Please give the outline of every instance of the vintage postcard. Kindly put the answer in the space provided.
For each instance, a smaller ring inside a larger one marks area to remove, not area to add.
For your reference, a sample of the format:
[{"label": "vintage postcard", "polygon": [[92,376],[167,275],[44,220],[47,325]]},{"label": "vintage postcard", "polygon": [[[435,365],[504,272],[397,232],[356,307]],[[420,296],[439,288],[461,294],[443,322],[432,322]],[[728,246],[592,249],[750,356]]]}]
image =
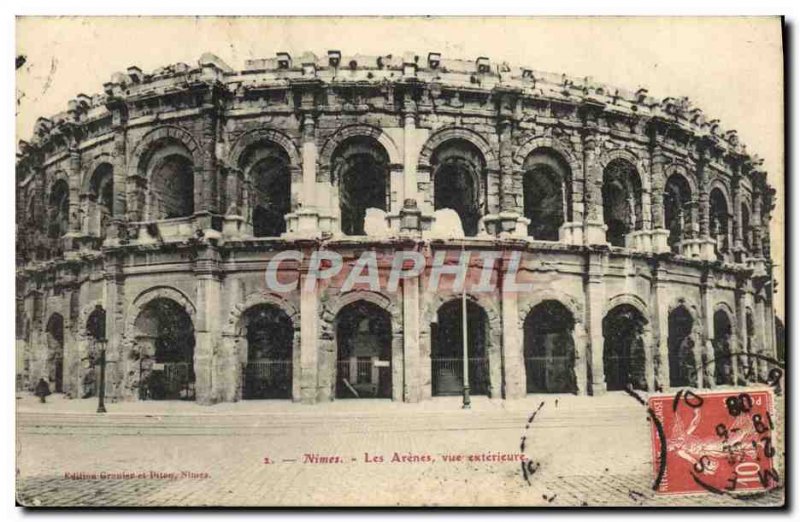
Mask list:
[{"label": "vintage postcard", "polygon": [[782,507],[786,502],[784,287],[783,19],[776,17],[642,18],[22,17],[16,20],[16,502],[27,507],[349,506],[640,507]]}]

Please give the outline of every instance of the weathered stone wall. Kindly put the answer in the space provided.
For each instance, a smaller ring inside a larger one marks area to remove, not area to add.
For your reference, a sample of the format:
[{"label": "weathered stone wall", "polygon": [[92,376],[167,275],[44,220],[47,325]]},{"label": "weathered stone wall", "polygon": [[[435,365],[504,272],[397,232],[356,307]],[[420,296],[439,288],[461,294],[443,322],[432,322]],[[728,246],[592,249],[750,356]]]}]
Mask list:
[{"label": "weathered stone wall", "polygon": [[[362,298],[387,310],[392,318],[392,399],[414,401],[431,396],[431,321],[439,306],[457,295],[429,292],[425,276],[404,283],[395,293],[368,292],[341,293],[335,283],[315,295],[297,291],[279,296],[265,292],[263,276],[269,258],[285,249],[311,251],[322,243],[351,258],[372,247],[388,255],[415,246],[460,249],[460,241],[432,238],[438,151],[465,142],[479,157],[481,234],[468,240],[474,249],[522,250],[521,280],[533,283],[535,292],[521,295],[500,291],[471,297],[488,316],[487,349],[491,397],[520,397],[526,393],[522,324],[533,306],[547,299],[561,302],[574,316],[575,373],[579,394],[604,392],[602,321],[615,305],[631,305],[645,318],[644,343],[648,389],[669,387],[667,340],[669,312],[681,304],[693,313],[697,371],[706,386],[714,381],[706,362],[713,359],[713,313],[722,307],[732,320],[734,346],[745,346],[746,317],[750,316],[757,332],[749,342],[755,352],[772,354],[774,344],[768,226],[773,194],[758,158],[747,154],[733,130],[726,132],[685,99],[653,99],[642,89],[634,93],[551,74],[462,61],[407,56],[302,58],[296,63],[254,59],[239,73],[209,54],[195,68],[179,63],[147,74],[135,67],[114,76],[99,96],[78,95],[65,113],[38,120],[32,141],[21,143],[17,167],[18,213],[18,294],[25,325],[17,334],[26,386],[48,374],[47,323],[55,312],[64,318],[64,392],[78,396],[92,342],[85,333],[87,313],[99,304],[108,312],[108,394],[120,400],[137,398],[137,314],[155,294],[177,301],[192,318],[196,341],[193,359],[197,400],[206,402],[239,400],[246,343],[239,320],[246,307],[266,302],[286,311],[295,329],[292,398],[308,402],[332,399],[336,354],[334,319],[343,303]],[[351,138],[363,138],[389,159],[385,238],[342,238],[337,154]],[[528,157],[545,150],[570,170],[563,191],[569,209],[556,242],[533,241],[527,234],[523,189]],[[290,206],[283,238],[253,238],[254,157],[268,148],[278,149],[289,162]],[[622,247],[608,247],[603,202],[606,166],[619,161],[630,167],[640,191],[629,203],[631,228]],[[168,158],[178,156],[189,164],[193,178],[193,215],[164,221],[158,219],[159,181],[152,177]],[[690,210],[677,252],[670,251],[662,201],[668,177],[682,175],[691,190]],[[59,179],[69,186],[68,232],[59,238],[46,235],[54,215],[50,195]],[[708,195],[716,188],[724,195],[730,225],[728,247],[723,250],[714,235]],[[101,217],[92,177],[100,168],[111,172],[113,188],[112,216]],[[301,265],[292,269],[303,285],[309,267]],[[749,213],[750,229],[744,225],[743,208]]]}]

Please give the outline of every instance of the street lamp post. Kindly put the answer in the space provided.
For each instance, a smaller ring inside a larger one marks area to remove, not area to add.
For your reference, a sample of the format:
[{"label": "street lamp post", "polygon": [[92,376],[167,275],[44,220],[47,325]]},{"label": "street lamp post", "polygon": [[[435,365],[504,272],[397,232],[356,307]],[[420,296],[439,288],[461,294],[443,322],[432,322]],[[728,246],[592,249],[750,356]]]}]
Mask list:
[{"label": "street lamp post", "polygon": [[[466,282],[465,276],[462,287],[462,338],[463,360],[463,400],[462,409],[470,409],[471,405],[469,379],[468,337],[467,318]],[[462,240],[462,259],[465,248],[464,242]]]},{"label": "street lamp post", "polygon": [[100,339],[96,341],[96,345],[99,349],[99,358],[100,372],[98,394],[98,402],[97,413],[106,413],[106,410],[104,402],[105,396],[105,380],[106,358],[106,339]]}]

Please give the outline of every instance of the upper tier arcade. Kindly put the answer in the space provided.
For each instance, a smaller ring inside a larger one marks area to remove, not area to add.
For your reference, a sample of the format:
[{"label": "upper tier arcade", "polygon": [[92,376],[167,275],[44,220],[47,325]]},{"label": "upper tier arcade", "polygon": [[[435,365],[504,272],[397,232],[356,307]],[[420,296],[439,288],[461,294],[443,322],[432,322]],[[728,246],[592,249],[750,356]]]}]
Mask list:
[{"label": "upper tier arcade", "polygon": [[204,54],[195,66],[179,63],[146,73],[134,66],[112,76],[97,96],[78,95],[63,113],[37,120],[32,140],[20,142],[17,166],[18,262],[21,266],[77,255],[99,255],[104,249],[184,241],[251,242],[326,237],[507,237],[555,247],[619,248],[646,254],[671,253],[682,258],[747,265],[764,274],[769,258],[768,226],[774,197],[759,157],[749,154],[734,130],[727,131],[684,98],[653,99],[645,88],[629,91],[578,78],[511,66],[484,58],[455,61],[438,53],[368,56],[329,51],[326,55],[277,53],[276,58],[249,60],[238,72],[210,53]]}]

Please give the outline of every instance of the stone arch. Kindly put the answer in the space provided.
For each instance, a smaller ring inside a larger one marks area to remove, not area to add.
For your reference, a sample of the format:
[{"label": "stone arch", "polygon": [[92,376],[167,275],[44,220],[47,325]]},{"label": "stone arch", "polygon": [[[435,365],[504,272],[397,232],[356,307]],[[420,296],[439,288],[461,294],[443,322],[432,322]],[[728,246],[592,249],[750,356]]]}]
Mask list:
[{"label": "stone arch", "polygon": [[[134,221],[145,219],[163,219],[158,210],[162,205],[154,205],[154,197],[153,183],[168,183],[160,175],[156,180],[150,179],[154,172],[160,172],[165,163],[179,161],[173,167],[186,176],[180,176],[180,183],[190,184],[170,193],[171,197],[167,201],[172,200],[170,205],[165,205],[164,211],[171,210],[173,214],[177,211],[180,217],[185,217],[199,210],[202,205],[198,198],[202,191],[203,183],[204,153],[198,142],[191,133],[177,126],[168,125],[152,129],[140,139],[133,150],[129,161],[125,191],[128,198],[127,207]],[[155,201],[161,201],[159,196]],[[165,212],[168,218],[170,212]]]},{"label": "stone arch", "polygon": [[418,161],[418,169],[421,171],[430,171],[431,167],[431,161],[433,154],[438,147],[451,140],[463,140],[469,142],[479,150],[483,157],[488,171],[493,172],[499,170],[499,161],[495,149],[489,141],[481,134],[468,128],[453,126],[449,126],[436,131],[430,136],[421,149]]},{"label": "stone arch", "polygon": [[398,332],[402,336],[402,312],[399,306],[397,306],[392,298],[385,294],[368,290],[353,290],[337,296],[330,300],[323,302],[320,310],[321,326],[321,337],[324,339],[334,339],[333,321],[338,313],[346,306],[359,301],[365,301],[374,304],[387,311],[392,319],[392,327],[393,333]]},{"label": "stone arch", "polygon": [[253,147],[258,147],[261,143],[265,143],[273,144],[284,150],[290,160],[290,167],[295,168],[299,168],[302,164],[302,158],[295,141],[290,137],[284,133],[276,129],[263,127],[248,131],[239,136],[234,143],[228,156],[228,164],[238,168],[245,152]]},{"label": "stone arch", "polygon": [[247,295],[241,302],[234,304],[229,312],[227,320],[223,326],[222,335],[227,336],[238,335],[240,331],[240,326],[241,316],[249,309],[255,306],[262,305],[270,305],[275,306],[285,312],[292,322],[294,329],[299,331],[300,325],[300,316],[299,309],[292,303],[277,294],[265,292],[254,292]]},{"label": "stone arch", "polygon": [[599,382],[601,374],[608,390],[623,390],[629,386],[641,390],[652,389],[652,327],[646,307],[638,297],[624,294],[611,299],[602,318],[603,337],[602,358],[602,368],[593,366],[593,373],[598,371],[599,375],[593,375],[593,382]]},{"label": "stone arch", "polygon": [[718,189],[724,198],[729,214],[733,214],[733,202],[728,184],[719,176],[716,176],[709,181],[708,190],[709,196],[713,190]]},{"label": "stone arch", "polygon": [[555,241],[559,240],[561,227],[565,223],[573,221],[573,197],[575,169],[562,152],[547,146],[531,149],[523,160],[522,165],[515,169],[515,182],[522,186],[522,212],[524,217],[528,219],[528,235],[535,239]]},{"label": "stone arch", "polygon": [[44,332],[46,345],[44,373],[48,381],[54,384],[53,392],[60,393],[66,391],[65,384],[65,340],[67,326],[64,317],[61,313],[53,311],[49,316],[48,319],[44,324]]},{"label": "stone arch", "polygon": [[154,152],[162,142],[169,141],[174,141],[183,145],[189,154],[194,166],[195,170],[202,167],[204,155],[197,141],[191,133],[179,127],[170,125],[164,125],[151,130],[142,137],[137,143],[131,154],[128,164],[128,176],[141,176],[142,164],[147,162],[148,156]]},{"label": "stone arch", "polygon": [[612,310],[618,306],[624,304],[629,305],[637,309],[645,320],[648,329],[652,323],[649,308],[644,300],[640,296],[633,294],[626,293],[624,294],[618,294],[609,299],[604,308],[603,313],[603,318]]},{"label": "stone arch", "polygon": [[386,212],[391,211],[392,201],[392,171],[399,171],[403,166],[393,163],[385,145],[372,135],[356,134],[337,141],[326,164],[328,171],[322,177],[331,184],[333,202],[337,203],[334,210],[341,232],[346,235],[367,235],[366,226],[368,210],[373,207]]},{"label": "stone arch", "polygon": [[663,182],[664,187],[671,176],[675,175],[680,176],[685,179],[690,189],[693,198],[696,198],[699,193],[698,191],[698,187],[696,178],[685,165],[678,163],[672,163],[665,168]]},{"label": "stone arch", "polygon": [[378,142],[383,148],[389,159],[390,166],[399,166],[403,164],[403,159],[396,144],[392,138],[380,128],[376,126],[364,124],[354,124],[341,127],[334,132],[322,145],[318,159],[318,171],[323,180],[330,181],[331,171],[331,161],[335,152],[339,146],[350,138],[365,137],[371,138]]},{"label": "stone arch", "polygon": [[126,337],[132,342],[135,332],[135,323],[139,313],[144,307],[152,301],[161,298],[169,299],[175,302],[185,310],[194,324],[196,324],[196,308],[191,299],[183,292],[173,287],[165,286],[156,286],[143,291],[133,300],[129,307],[126,316],[125,329]]},{"label": "stone arch", "polygon": [[45,189],[45,193],[48,200],[52,191],[54,186],[58,183],[62,181],[69,187],[70,186],[68,174],[63,170],[57,170],[53,175],[48,177]]},{"label": "stone arch", "polygon": [[732,335],[736,335],[738,332],[738,324],[736,320],[736,315],[733,307],[728,302],[724,301],[719,301],[713,308],[713,313],[717,313],[718,311],[722,311],[727,314],[729,320],[731,325],[731,331]]},{"label": "stone arch", "polygon": [[651,189],[651,182],[649,174],[650,171],[647,158],[626,149],[615,148],[610,150],[603,150],[598,159],[598,162],[602,170],[605,170],[609,164],[616,160],[622,160],[628,163],[633,167],[635,172],[639,179],[643,193],[649,193]]},{"label": "stone arch", "polygon": [[561,157],[568,166],[572,172],[573,179],[582,175],[582,163],[577,157],[574,151],[564,142],[556,138],[545,136],[535,136],[524,141],[517,149],[514,153],[513,160],[514,173],[521,173],[525,162],[529,155],[537,149],[549,149]]},{"label": "stone arch", "polygon": [[739,351],[735,345],[737,338],[736,317],[731,306],[724,302],[719,302],[713,307],[712,320],[713,337],[711,341],[713,352],[713,364],[709,366],[713,368],[714,383],[718,385],[735,385],[737,381],[737,361],[739,357],[732,355]]},{"label": "stone arch", "polygon": [[[684,298],[678,298],[668,306],[667,321],[667,345],[666,349],[667,361],[660,361],[660,364],[666,364],[666,384],[671,387],[686,386],[696,386],[700,384],[700,377],[702,370],[703,338],[702,317],[697,306]],[[681,323],[684,319],[680,314],[685,314],[691,322],[691,329],[687,332],[673,331],[673,328],[679,328]]]},{"label": "stone arch", "polygon": [[52,179],[47,192],[47,222],[48,235],[54,238],[60,237],[68,232],[70,225],[70,219],[71,207],[73,202],[68,178],[64,172],[58,172]]},{"label": "stone arch", "polygon": [[[428,324],[432,323],[439,309],[442,305],[455,299],[461,299],[461,293],[446,292],[448,293],[436,293],[431,300],[424,304],[420,314],[423,324]],[[466,298],[484,309],[487,314],[490,324],[497,324],[501,326],[501,315],[495,301],[492,300],[492,294],[477,294],[467,293]]]},{"label": "stone arch", "polygon": [[391,379],[392,385],[391,396],[392,400],[403,400],[403,335],[402,310],[391,297],[383,293],[364,290],[353,290],[336,296],[321,303],[318,345],[318,372],[319,392],[321,397],[326,400],[331,400],[335,397],[338,349],[336,335],[337,319],[340,313],[345,307],[362,301],[374,305],[388,313],[390,319],[391,335]]},{"label": "stone arch", "polygon": [[[485,355],[488,361],[488,395],[493,398],[501,397],[503,375],[502,370],[502,318],[498,307],[491,294],[468,294],[466,296],[468,302],[479,307],[486,315],[486,336]],[[436,319],[439,311],[443,306],[455,301],[460,301],[463,296],[459,293],[448,292],[435,294],[432,299],[423,306],[420,316],[421,320],[420,331],[422,350],[421,364],[423,372],[424,392],[425,396],[432,396],[432,351],[433,345],[432,326]]]},{"label": "stone arch", "polygon": [[[144,398],[143,393],[147,390],[146,377],[154,371],[150,365],[142,365],[144,361],[155,362],[154,353],[145,356],[146,348],[137,347],[137,321],[142,313],[146,311],[151,303],[158,300],[168,301],[175,304],[180,311],[185,312],[195,336],[197,331],[197,316],[196,307],[186,294],[176,288],[168,286],[156,286],[144,290],[138,294],[127,308],[119,351],[120,357],[118,368],[121,378],[115,382],[111,382],[112,395],[129,399]],[[192,337],[191,341],[192,349],[192,360],[187,362],[196,369],[197,361],[196,337]],[[193,371],[188,371],[185,379],[194,384]]]},{"label": "stone arch", "polygon": [[81,308],[78,314],[76,324],[77,322],[77,332],[76,337],[79,342],[84,341],[88,341],[90,337],[86,328],[87,322],[90,316],[95,310],[99,306],[105,310],[104,303],[102,300],[97,299],[90,302]]},{"label": "stone arch", "polygon": [[105,164],[111,165],[112,169],[115,167],[115,163],[111,154],[107,152],[102,152],[96,156],[87,164],[83,170],[83,178],[81,184],[81,196],[90,193],[93,178],[98,168]]},{"label": "stone arch", "polygon": [[585,331],[575,301],[565,304],[561,299],[540,297],[534,302],[530,302],[524,308],[526,313],[519,323],[522,328],[522,353],[524,360],[526,387],[527,393],[585,393],[586,388],[585,375]]},{"label": "stone arch", "polygon": [[519,307],[519,324],[523,324],[525,320],[533,309],[537,306],[546,301],[556,301],[567,309],[572,315],[576,324],[576,329],[584,324],[584,310],[580,301],[571,295],[559,291],[554,289],[540,289],[528,294],[527,298]]}]

